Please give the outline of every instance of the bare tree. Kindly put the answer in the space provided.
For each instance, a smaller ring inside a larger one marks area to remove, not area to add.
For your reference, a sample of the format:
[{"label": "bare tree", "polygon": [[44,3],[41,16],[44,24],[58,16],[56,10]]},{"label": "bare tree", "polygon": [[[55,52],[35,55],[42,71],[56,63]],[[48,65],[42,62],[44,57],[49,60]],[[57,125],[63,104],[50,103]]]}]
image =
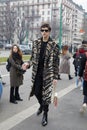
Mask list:
[{"label": "bare tree", "polygon": [[51,31],[52,38],[57,39],[58,39],[59,33],[59,21],[58,23],[57,19],[53,18],[52,23],[52,33]]},{"label": "bare tree", "polygon": [[15,30],[15,19],[16,21],[15,13],[13,9],[11,9],[9,0],[7,3],[6,1],[6,7],[5,20],[6,26],[5,33],[4,34],[9,44],[12,43],[13,43],[14,34]]},{"label": "bare tree", "polygon": [[23,42],[26,36],[26,29],[25,18],[24,18],[21,20],[18,19],[17,24],[17,35],[19,40],[19,44],[23,44]]}]

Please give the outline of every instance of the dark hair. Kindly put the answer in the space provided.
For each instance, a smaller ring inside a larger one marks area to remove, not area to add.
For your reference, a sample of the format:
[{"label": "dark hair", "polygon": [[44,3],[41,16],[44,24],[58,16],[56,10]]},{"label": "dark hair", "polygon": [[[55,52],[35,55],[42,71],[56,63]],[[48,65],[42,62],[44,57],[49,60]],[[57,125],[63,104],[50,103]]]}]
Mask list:
[{"label": "dark hair", "polygon": [[42,23],[42,24],[40,28],[41,29],[46,27],[50,30],[48,31],[51,31],[51,27],[50,27],[49,23]]},{"label": "dark hair", "polygon": [[87,41],[83,40],[82,43],[83,44],[87,44]]},{"label": "dark hair", "polygon": [[64,50],[68,50],[69,46],[68,48],[68,45],[63,45],[62,48]]},{"label": "dark hair", "polygon": [[18,53],[22,59],[22,52],[17,44],[13,44],[11,49],[11,53],[10,56],[12,56],[14,46],[16,46],[18,50]]}]

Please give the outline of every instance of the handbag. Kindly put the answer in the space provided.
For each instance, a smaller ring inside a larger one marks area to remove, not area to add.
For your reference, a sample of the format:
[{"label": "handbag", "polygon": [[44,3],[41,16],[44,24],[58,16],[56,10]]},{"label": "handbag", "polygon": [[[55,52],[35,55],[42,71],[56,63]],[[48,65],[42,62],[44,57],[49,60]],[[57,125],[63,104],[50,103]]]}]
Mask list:
[{"label": "handbag", "polygon": [[58,94],[55,89],[56,89],[56,84],[54,87],[53,85],[52,96],[52,102],[56,108],[58,105]]}]

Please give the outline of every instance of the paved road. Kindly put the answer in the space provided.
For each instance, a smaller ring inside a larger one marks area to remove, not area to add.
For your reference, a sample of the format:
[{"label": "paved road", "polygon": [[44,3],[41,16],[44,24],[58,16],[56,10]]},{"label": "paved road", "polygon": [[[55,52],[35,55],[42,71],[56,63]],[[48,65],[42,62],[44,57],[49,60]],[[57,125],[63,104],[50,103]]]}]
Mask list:
[{"label": "paved road", "polygon": [[35,113],[31,116],[27,118],[17,125],[10,130],[44,130],[42,129],[49,130],[87,130],[87,113],[84,114],[86,115],[81,115],[79,112],[80,107],[81,103],[81,99],[82,97],[81,93],[78,88],[76,91],[76,89],[72,91],[61,98],[59,100],[59,104],[58,108],[55,109],[52,105],[50,107],[48,124],[44,129],[41,125],[41,122],[42,116],[41,114],[38,118],[36,115],[36,113]]},{"label": "paved road", "polygon": [[[82,91],[80,91],[80,88],[76,89],[74,83],[75,79],[71,80],[68,80],[68,76],[66,75],[61,75],[62,80],[60,81],[58,81],[57,90],[58,91],[59,103],[57,108],[54,108],[53,104],[50,105],[49,117],[48,124],[45,128],[41,126],[41,122],[42,116],[41,114],[38,118],[36,115],[36,112],[38,108],[38,104],[36,99],[34,96],[29,102],[28,97],[30,91],[31,79],[31,69],[27,71],[25,75],[24,76],[24,85],[20,88],[20,92],[22,99],[23,97],[23,102],[19,102],[17,105],[9,103],[9,87],[10,89],[9,82],[9,73],[6,72],[5,66],[1,65],[0,68],[1,71],[3,76],[3,80],[6,82],[6,86],[4,86],[3,90],[3,94],[2,98],[0,102],[0,130],[35,130],[41,130],[45,129],[50,130],[87,130],[87,112],[83,115],[80,114],[79,111],[82,104],[82,100],[83,96],[82,95]],[[71,67],[71,72],[74,77],[74,70],[72,65]]]},{"label": "paved road", "polygon": [[10,50],[0,50],[0,57],[8,57],[10,53]]}]

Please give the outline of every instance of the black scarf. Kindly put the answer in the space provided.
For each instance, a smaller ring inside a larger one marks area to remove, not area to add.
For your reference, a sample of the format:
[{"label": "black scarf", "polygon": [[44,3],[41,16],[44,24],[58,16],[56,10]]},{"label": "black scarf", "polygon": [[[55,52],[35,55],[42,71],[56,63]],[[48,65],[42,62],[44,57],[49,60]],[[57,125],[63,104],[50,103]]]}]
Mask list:
[{"label": "black scarf", "polygon": [[14,52],[12,54],[13,61],[14,59],[16,62],[17,58],[18,60],[22,60],[21,56],[18,54],[20,53]]}]

